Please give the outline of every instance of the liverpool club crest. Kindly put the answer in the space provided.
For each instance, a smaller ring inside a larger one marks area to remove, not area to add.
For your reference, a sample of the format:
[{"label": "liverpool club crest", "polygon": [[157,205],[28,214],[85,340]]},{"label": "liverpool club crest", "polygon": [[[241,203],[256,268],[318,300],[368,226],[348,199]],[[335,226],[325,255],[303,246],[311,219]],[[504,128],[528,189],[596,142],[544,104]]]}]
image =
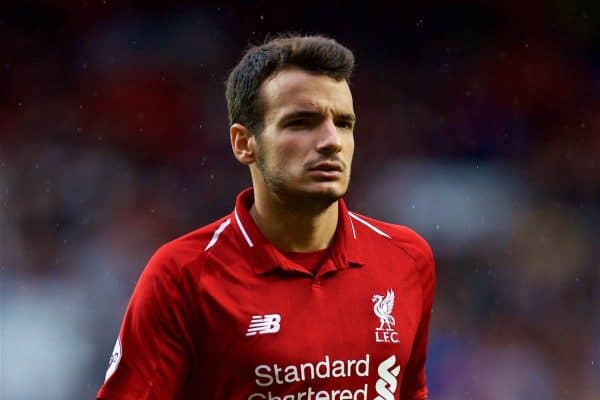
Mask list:
[{"label": "liverpool club crest", "polygon": [[376,294],[372,297],[372,302],[374,303],[373,310],[375,314],[379,319],[379,325],[375,330],[375,336],[376,342],[393,343],[399,342],[398,335],[394,328],[395,326],[395,320],[392,314],[395,296],[394,291],[390,289],[387,292],[385,296]]}]

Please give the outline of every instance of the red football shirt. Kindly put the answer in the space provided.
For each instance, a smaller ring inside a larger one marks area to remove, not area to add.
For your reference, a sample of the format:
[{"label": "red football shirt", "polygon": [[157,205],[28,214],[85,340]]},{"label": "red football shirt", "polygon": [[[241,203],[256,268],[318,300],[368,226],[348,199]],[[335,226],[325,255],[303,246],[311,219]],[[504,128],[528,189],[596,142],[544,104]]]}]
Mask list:
[{"label": "red football shirt", "polygon": [[253,191],[249,189],[239,194],[233,213],[219,220],[162,246],[150,260],[137,284],[127,309],[104,383],[97,394],[99,399],[296,400],[348,400],[427,399],[425,367],[428,330],[434,290],[434,262],[430,248],[422,238],[407,228],[385,223],[349,212],[343,200],[339,201],[338,227],[330,250],[314,273],[288,259],[265,239],[247,211],[253,202]]}]

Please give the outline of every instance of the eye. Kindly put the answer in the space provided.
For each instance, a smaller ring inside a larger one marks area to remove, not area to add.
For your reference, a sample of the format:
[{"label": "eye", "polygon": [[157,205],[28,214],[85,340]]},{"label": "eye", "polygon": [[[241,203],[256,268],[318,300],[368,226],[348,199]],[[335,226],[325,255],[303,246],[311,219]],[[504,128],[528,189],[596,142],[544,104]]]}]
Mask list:
[{"label": "eye", "polygon": [[353,123],[349,121],[337,121],[336,124],[338,127],[346,129],[352,129],[353,127]]},{"label": "eye", "polygon": [[296,119],[294,120],[288,121],[285,126],[288,127],[295,127],[302,126],[306,124],[306,120],[302,119]]},{"label": "eye", "polygon": [[294,129],[301,129],[308,128],[314,125],[317,122],[313,119],[309,118],[298,118],[287,121],[284,126],[284,127]]}]

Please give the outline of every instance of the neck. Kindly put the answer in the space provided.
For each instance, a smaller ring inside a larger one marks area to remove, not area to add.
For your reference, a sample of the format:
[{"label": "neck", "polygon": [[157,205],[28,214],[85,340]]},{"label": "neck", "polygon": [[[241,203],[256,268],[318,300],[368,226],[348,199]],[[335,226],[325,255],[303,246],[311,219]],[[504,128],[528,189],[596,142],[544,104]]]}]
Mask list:
[{"label": "neck", "polygon": [[338,202],[336,201],[326,207],[311,206],[309,202],[301,201],[286,200],[276,196],[267,194],[263,195],[255,191],[255,201],[250,210],[250,214],[259,229],[274,246],[280,250],[294,252],[306,252],[315,251],[327,248],[330,244],[335,234],[338,220]]}]

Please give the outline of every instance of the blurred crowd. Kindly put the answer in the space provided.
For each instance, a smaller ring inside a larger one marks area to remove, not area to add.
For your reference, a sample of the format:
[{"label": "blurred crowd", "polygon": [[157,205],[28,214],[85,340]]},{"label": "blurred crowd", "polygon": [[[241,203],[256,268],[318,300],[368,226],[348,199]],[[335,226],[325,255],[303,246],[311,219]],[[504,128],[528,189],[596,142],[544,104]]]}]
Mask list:
[{"label": "blurred crowd", "polygon": [[264,2],[238,7],[220,2],[135,2],[127,7],[103,0],[48,2],[1,2],[0,11],[2,61],[0,83],[0,398],[10,400],[92,398],[101,383],[129,296],[146,261],[159,245],[232,211],[236,193],[250,184],[249,174],[230,154],[223,81],[247,44],[260,42],[267,34],[286,31],[329,34],[355,51],[358,66],[351,84],[358,118],[353,179],[347,199],[352,210],[414,228],[431,243],[436,257],[438,286],[430,336],[428,373],[432,400],[600,399],[600,7],[594,1],[538,2],[423,1],[416,5],[383,5],[309,2],[290,13],[289,4]]}]

